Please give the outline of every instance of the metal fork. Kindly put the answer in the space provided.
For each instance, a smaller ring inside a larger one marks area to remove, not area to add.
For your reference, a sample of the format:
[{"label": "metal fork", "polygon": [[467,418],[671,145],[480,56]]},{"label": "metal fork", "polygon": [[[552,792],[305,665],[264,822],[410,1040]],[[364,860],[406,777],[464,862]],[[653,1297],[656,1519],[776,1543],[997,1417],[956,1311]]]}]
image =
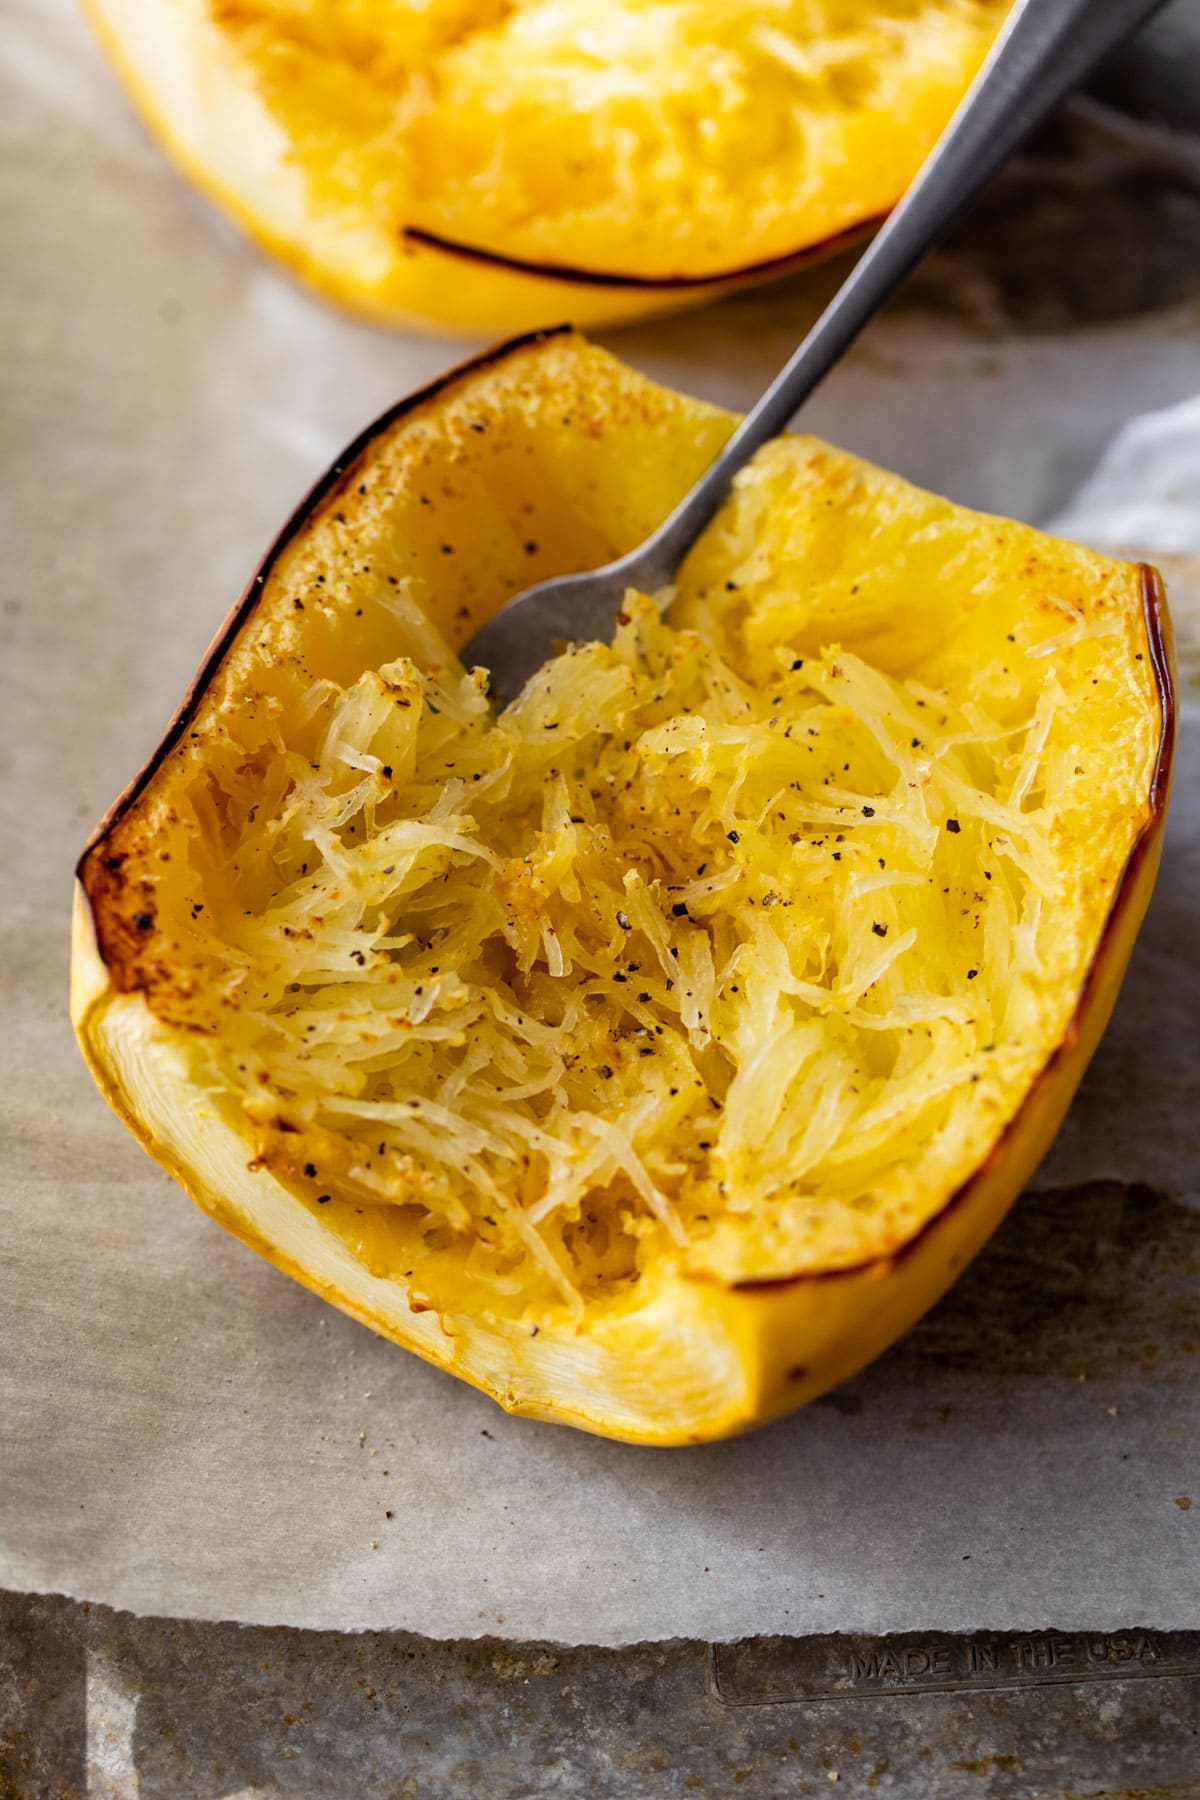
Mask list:
[{"label": "metal fork", "polygon": [[838,359],[975,194],[1092,67],[1157,10],[1164,0],[1018,0],[981,70],[911,186],[799,348],[675,509],[639,547],[601,568],[548,579],[511,598],[465,647],[463,661],[488,668],[497,699],[510,701],[561,643],[610,639],[627,589],[655,593],[669,586],[685,556],[725,499],[734,477],[762,445],[781,432]]}]

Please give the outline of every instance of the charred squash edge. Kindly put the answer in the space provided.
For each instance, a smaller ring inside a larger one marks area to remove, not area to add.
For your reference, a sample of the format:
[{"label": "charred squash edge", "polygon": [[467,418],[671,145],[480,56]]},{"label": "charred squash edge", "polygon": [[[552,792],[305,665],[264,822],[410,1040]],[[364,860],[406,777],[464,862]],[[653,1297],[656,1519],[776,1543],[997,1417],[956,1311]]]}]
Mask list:
[{"label": "charred squash edge", "polygon": [[479,263],[518,275],[575,285],[638,292],[693,292],[701,294],[711,289],[726,289],[763,282],[802,271],[853,247],[878,230],[888,216],[886,212],[866,217],[838,232],[761,261],[701,275],[640,276],[621,271],[602,271],[569,264],[523,259],[439,235],[421,227],[401,227],[402,240],[458,259]]},{"label": "charred squash edge", "polygon": [[93,830],[75,869],[84,885],[88,864],[101,844],[138,799],[172,750],[176,747],[243,624],[251,616],[266,582],[276,563],[321,504],[349,485],[355,465],[377,437],[423,404],[436,399],[458,381],[498,365],[521,351],[574,332],[568,323],[523,333],[452,367],[430,383],[393,404],[358,434],[300,501],[270,545],[256,571],[220,627],[158,746]]}]

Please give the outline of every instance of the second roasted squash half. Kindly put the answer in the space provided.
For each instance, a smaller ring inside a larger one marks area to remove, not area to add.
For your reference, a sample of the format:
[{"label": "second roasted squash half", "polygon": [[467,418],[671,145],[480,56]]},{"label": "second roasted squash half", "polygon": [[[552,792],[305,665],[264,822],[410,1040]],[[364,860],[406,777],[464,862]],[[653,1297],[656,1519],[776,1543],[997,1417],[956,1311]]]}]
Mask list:
[{"label": "second roasted squash half", "polygon": [[144,115],[187,173],[270,251],[327,294],[387,321],[493,333],[571,318],[587,326],[665,311],[808,260],[870,225],[902,195],[976,70],[1009,6],[1002,0],[408,0],[86,0],[100,35]]}]

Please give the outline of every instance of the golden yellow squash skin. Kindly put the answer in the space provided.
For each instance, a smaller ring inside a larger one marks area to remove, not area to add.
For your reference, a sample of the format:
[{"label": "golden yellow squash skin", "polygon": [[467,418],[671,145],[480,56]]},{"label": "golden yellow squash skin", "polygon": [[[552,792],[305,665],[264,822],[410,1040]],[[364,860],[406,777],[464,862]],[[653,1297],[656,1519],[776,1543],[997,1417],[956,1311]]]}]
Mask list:
[{"label": "golden yellow squash skin", "polygon": [[290,0],[83,0],[97,34],[139,111],[181,170],[264,249],[325,296],[386,324],[467,333],[513,332],[570,318],[585,327],[656,316],[804,266],[868,231],[903,193],[975,72],[1008,7],[1004,0],[759,0],[747,7],[720,0],[548,0],[443,0],[416,9],[373,0],[293,6]]},{"label": "golden yellow squash skin", "polygon": [[[728,1281],[665,1257],[647,1267],[629,1304],[537,1333],[482,1323],[480,1292],[466,1275],[431,1307],[399,1267],[410,1251],[331,1229],[283,1178],[249,1158],[239,1121],[196,1093],[194,1039],[153,1015],[127,920],[139,902],[142,861],[170,841],[172,784],[190,753],[188,740],[222,690],[235,695],[255,664],[252,632],[316,555],[332,520],[350,530],[355,495],[382,471],[395,494],[443,481],[448,516],[467,492],[461,473],[486,439],[469,433],[508,418],[574,420],[561,428],[561,466],[581,456],[580,491],[604,494],[609,539],[596,536],[583,551],[592,561],[634,542],[667,508],[731,427],[727,416],[659,389],[569,335],[553,334],[498,350],[391,411],[350,449],[290,521],[216,642],[159,751],[98,829],[80,863],[73,938],[72,1015],[83,1051],[105,1096],[146,1148],[211,1216],[282,1269],[369,1326],[490,1394],[507,1410],[638,1443],[679,1444],[729,1436],[804,1403],[865,1366],[940,1297],[996,1227],[1050,1144],[1109,1015],[1154,882],[1167,801],[1174,733],[1173,657],[1162,590],[1155,574],[1071,550],[1127,607],[1137,708],[1128,725],[1147,744],[1144,788],[1131,804],[1127,850],[1111,890],[1098,897],[1090,957],[1037,1072],[974,1169],[899,1243],[882,1230],[877,1255],[794,1274]],[[457,642],[524,580],[570,564],[571,539],[543,544],[533,570],[511,560],[484,520],[474,548],[482,560],[437,596],[444,630]],[[1025,528],[978,519],[1030,574],[1056,547]],[[895,478],[869,474],[898,517],[931,503]],[[815,568],[848,527],[831,500],[809,549]],[[818,446],[811,455],[843,477],[866,466]],[[329,642],[353,662],[360,654],[341,626]],[[364,514],[360,543],[381,527]]]}]

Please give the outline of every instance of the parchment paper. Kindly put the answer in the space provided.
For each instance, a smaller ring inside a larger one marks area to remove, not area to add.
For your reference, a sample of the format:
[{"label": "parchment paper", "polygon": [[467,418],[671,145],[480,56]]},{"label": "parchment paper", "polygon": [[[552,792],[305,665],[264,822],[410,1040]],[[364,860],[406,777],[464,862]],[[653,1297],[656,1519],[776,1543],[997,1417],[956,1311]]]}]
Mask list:
[{"label": "parchment paper", "polygon": [[[332,454],[376,410],[454,359],[454,347],[389,337],[333,315],[266,267],[179,184],[130,118],[66,0],[5,0],[0,134],[4,253],[0,337],[4,389],[0,649],[0,1261],[0,1584],[69,1593],[140,1611],[328,1627],[406,1626],[434,1636],[504,1635],[595,1642],[835,1629],[1200,1626],[1197,1133],[1200,1116],[1200,732],[1188,714],[1161,887],[1113,1026],[1037,1189],[950,1298],[887,1358],[824,1403],[742,1442],[685,1452],[640,1451],[505,1417],[487,1401],[344,1319],[256,1259],[196,1213],[108,1114],[84,1070],[66,1024],[67,926],[72,864],[87,829],[155,741],[206,642],[275,525]],[[909,304],[880,322],[810,410],[814,427],[963,500],[1037,519],[1063,507],[1125,420],[1200,390],[1200,340],[1188,309],[1049,337],[982,335],[966,312]],[[791,345],[813,300],[799,283],[621,338],[618,349],[659,377],[743,404]],[[1200,552],[1200,420],[1193,409],[1120,464],[1119,498],[1141,481],[1145,510],[1119,519],[1102,476],[1067,514],[1073,530]]]}]

